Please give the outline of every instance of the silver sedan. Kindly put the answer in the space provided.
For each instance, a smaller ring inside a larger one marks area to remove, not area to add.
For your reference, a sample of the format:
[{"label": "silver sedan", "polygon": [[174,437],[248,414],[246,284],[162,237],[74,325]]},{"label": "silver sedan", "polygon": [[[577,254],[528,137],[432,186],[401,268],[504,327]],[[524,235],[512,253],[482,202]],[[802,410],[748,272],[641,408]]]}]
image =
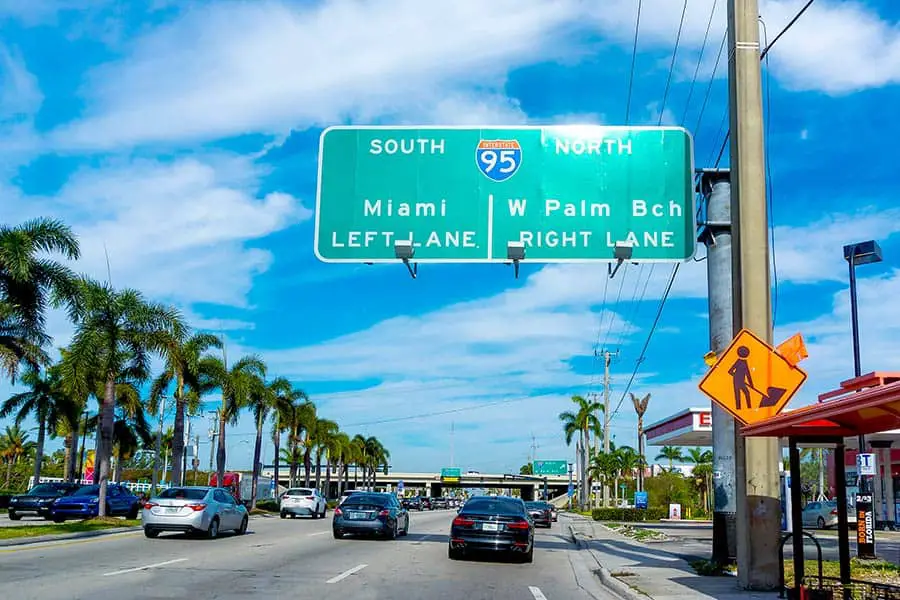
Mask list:
[{"label": "silver sedan", "polygon": [[172,531],[188,533],[201,533],[210,538],[216,538],[221,530],[235,530],[239,535],[246,533],[249,515],[245,507],[235,501],[234,497],[221,488],[184,486],[166,489],[148,500],[144,505],[142,513],[142,521],[145,535],[149,538],[154,538],[164,531]]}]

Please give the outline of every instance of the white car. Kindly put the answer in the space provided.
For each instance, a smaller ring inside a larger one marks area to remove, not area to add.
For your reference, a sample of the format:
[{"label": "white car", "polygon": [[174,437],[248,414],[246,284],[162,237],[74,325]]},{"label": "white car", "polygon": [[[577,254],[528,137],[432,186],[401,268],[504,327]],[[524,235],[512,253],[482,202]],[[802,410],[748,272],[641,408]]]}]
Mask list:
[{"label": "white car", "polygon": [[319,490],[312,488],[290,488],[280,498],[280,517],[283,519],[289,515],[293,518],[299,515],[304,516],[309,516],[313,518],[325,518],[327,507],[326,500]]}]

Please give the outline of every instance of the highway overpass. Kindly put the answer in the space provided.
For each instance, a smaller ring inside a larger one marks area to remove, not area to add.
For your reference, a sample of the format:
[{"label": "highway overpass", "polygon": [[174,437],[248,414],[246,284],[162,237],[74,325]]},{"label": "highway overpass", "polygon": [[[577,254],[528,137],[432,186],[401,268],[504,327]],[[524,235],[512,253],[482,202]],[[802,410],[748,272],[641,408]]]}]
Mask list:
[{"label": "highway overpass", "polygon": [[[439,497],[446,494],[448,489],[487,488],[494,488],[519,491],[523,499],[529,500],[541,496],[544,486],[544,477],[523,476],[516,474],[495,474],[475,472],[462,472],[458,483],[442,482],[440,472],[397,472],[389,471],[387,475],[380,471],[376,475],[376,490],[395,491],[402,480],[406,496],[416,493],[426,496]],[[546,487],[551,498],[567,493],[569,481],[569,475],[546,476]],[[289,485],[289,469],[282,465],[279,470],[279,484],[285,488]],[[330,498],[337,497],[336,470],[332,475],[331,488],[326,495]],[[274,469],[272,465],[264,465],[262,474],[274,478]],[[350,468],[349,489],[354,488],[354,471]],[[297,480],[302,483],[304,479],[304,470],[301,466]],[[316,471],[312,468],[310,480],[314,481]],[[324,465],[321,476],[323,483],[326,477]]]}]

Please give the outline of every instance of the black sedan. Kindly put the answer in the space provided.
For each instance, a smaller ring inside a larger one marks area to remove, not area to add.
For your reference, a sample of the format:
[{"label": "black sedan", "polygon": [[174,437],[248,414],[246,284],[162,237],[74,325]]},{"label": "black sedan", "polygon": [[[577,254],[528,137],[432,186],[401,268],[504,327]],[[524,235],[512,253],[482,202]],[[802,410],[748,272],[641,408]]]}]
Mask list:
[{"label": "black sedan", "polygon": [[421,498],[417,496],[413,497],[405,498],[402,501],[402,506],[408,510],[415,510],[422,511],[424,507],[423,508],[423,503]]},{"label": "black sedan", "polygon": [[477,551],[503,552],[517,555],[526,563],[533,562],[534,525],[530,518],[524,503],[521,499],[509,497],[476,497],[469,500],[459,511],[451,526],[448,555],[450,559],[458,559],[468,552]]},{"label": "black sedan", "polygon": [[345,533],[375,535],[391,539],[409,534],[409,512],[402,507],[397,497],[390,493],[366,493],[354,494],[346,499],[339,507],[334,510],[333,523],[333,536],[337,539],[342,539]]},{"label": "black sedan", "polygon": [[536,525],[541,525],[550,528],[552,525],[552,507],[549,503],[540,501],[531,501],[524,503],[529,514]]},{"label": "black sedan", "polygon": [[33,514],[50,520],[51,506],[58,498],[69,495],[82,487],[79,483],[49,482],[36,485],[25,494],[13,496],[10,500],[8,515],[11,520],[19,520],[23,515]]}]

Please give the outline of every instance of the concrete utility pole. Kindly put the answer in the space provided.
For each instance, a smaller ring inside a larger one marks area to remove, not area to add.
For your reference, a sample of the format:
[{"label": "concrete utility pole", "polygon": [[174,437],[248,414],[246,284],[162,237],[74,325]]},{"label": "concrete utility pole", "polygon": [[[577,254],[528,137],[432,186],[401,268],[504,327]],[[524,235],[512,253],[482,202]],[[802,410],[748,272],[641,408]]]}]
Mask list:
[{"label": "concrete utility pole", "polygon": [[[608,351],[603,351],[604,371],[604,390],[603,413],[603,449],[604,453],[609,453],[611,440],[610,433],[610,421],[611,417],[610,410],[610,375],[609,370],[612,353]],[[605,481],[602,489],[603,507],[609,506],[609,484]],[[614,354],[618,355],[618,350]]]},{"label": "concrete utility pole", "polygon": [[[734,289],[733,298],[734,332],[746,327],[771,344],[772,339],[770,279],[769,274],[768,218],[766,200],[758,11],[758,0],[728,0],[729,84],[732,181],[733,257]],[[745,438],[735,435],[738,580],[745,589],[775,590],[779,581],[778,547],[780,531],[780,504],[778,466],[781,458],[778,440],[774,438]]]},{"label": "concrete utility pole", "polygon": [[[725,169],[709,169],[703,171],[699,190],[706,199],[706,216],[700,241],[707,246],[707,262],[710,333],[710,349],[717,355],[721,354],[730,343],[733,336],[732,268],[731,188],[729,171]],[[714,508],[712,560],[719,564],[728,564],[736,558],[737,550],[736,530],[735,457],[735,422],[733,417],[716,403],[712,403],[713,469]]]}]

